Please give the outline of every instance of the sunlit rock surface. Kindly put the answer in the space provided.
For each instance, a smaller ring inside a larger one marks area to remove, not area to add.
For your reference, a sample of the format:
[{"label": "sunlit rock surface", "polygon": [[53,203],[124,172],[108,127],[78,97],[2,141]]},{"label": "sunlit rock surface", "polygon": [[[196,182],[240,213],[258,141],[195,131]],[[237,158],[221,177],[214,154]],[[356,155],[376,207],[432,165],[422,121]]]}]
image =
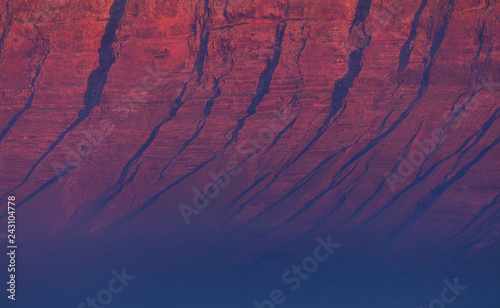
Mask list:
[{"label": "sunlit rock surface", "polygon": [[[411,307],[429,304],[443,289],[442,279],[458,276],[470,279],[468,296],[458,297],[456,307],[498,307],[498,284],[500,156],[499,53],[500,10],[496,0],[351,1],[173,1],[167,0],[63,1],[2,0],[0,7],[0,190],[2,201],[12,194],[17,198],[18,237],[25,247],[18,255],[24,264],[20,281],[34,295],[20,299],[41,306],[57,303],[75,307],[109,280],[111,269],[125,266],[137,277],[123,295],[117,295],[113,305],[124,307],[252,307],[252,301],[269,299],[269,292],[281,286],[281,273],[314,252],[317,237],[331,236],[341,247],[329,263],[320,264],[317,277],[287,298],[288,307]],[[6,223],[6,208],[2,207],[2,223]]]}]

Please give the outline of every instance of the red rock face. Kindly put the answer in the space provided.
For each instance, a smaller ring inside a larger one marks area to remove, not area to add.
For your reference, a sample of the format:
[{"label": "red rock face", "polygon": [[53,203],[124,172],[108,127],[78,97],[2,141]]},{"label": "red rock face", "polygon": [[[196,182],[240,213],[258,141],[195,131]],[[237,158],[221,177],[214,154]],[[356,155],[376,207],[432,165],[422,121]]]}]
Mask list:
[{"label": "red rock face", "polygon": [[348,255],[359,255],[378,245],[390,245],[394,259],[415,254],[432,261],[454,253],[469,257],[498,250],[500,108],[499,103],[499,7],[497,1],[471,0],[380,1],[360,0],[330,1],[176,1],[166,0],[24,1],[3,0],[0,7],[0,145],[0,195],[14,194],[18,201],[18,216],[27,228],[19,230],[27,243],[108,233],[116,244],[143,237],[144,232],[154,232],[158,238],[178,238],[162,251],[176,261],[188,252],[193,260],[209,252],[211,247],[233,247],[231,259],[235,264],[284,262],[282,257],[258,258],[277,246],[288,252],[297,250],[319,234],[332,234],[347,246]]}]

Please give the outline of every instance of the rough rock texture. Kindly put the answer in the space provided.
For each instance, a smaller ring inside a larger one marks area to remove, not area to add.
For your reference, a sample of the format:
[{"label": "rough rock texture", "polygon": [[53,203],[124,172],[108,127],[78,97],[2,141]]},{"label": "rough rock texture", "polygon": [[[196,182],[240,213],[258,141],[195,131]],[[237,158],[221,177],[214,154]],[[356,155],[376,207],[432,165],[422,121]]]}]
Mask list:
[{"label": "rough rock texture", "polygon": [[[498,163],[500,135],[499,75],[499,3],[494,0],[431,0],[413,1],[345,0],[341,1],[141,0],[52,1],[2,0],[0,7],[0,195],[14,194],[18,201],[19,237],[37,253],[44,250],[35,244],[87,240],[104,244],[101,253],[112,255],[119,245],[148,239],[139,247],[157,253],[152,262],[196,260],[225,250],[230,264],[282,264],[321,234],[333,234],[345,247],[346,257],[379,252],[381,262],[404,259],[413,266],[451,256],[468,259],[499,250],[500,167]],[[233,167],[224,177],[230,183],[213,191],[206,207],[193,205],[193,198],[213,181],[211,174],[225,172]],[[187,226],[178,206],[194,211]],[[161,249],[153,239],[164,239]],[[285,123],[275,119],[280,114]]]}]

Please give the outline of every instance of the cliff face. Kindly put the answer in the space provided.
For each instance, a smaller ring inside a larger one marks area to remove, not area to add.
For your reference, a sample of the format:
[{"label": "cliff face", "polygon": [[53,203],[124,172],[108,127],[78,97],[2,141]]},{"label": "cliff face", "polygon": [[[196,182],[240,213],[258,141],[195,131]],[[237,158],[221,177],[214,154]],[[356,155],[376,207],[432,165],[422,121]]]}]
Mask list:
[{"label": "cliff face", "polygon": [[352,0],[337,1],[145,0],[52,1],[2,0],[0,7],[0,140],[1,196],[16,195],[19,220],[28,227],[18,231],[26,242],[48,241],[52,238],[107,234],[121,243],[120,233],[137,239],[152,231],[157,238],[176,237],[165,252],[175,261],[189,251],[193,260],[209,252],[211,246],[229,249],[233,264],[283,262],[282,253],[261,256],[268,250],[294,250],[320,234],[333,234],[355,256],[374,247],[390,247],[394,259],[433,250],[425,258],[434,259],[456,253],[470,257],[499,249],[499,121],[499,5],[495,0],[438,0],[404,1]]}]

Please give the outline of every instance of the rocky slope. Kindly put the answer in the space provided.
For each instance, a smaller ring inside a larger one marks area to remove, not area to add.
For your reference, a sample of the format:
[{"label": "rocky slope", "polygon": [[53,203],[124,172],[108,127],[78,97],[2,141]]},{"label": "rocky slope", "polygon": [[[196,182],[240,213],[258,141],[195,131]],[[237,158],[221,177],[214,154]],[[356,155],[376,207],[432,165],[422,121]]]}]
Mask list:
[{"label": "rocky slope", "polygon": [[[0,195],[14,194],[18,201],[19,236],[38,254],[43,249],[33,243],[58,243],[93,238],[88,245],[102,245],[102,254],[120,251],[116,245],[149,237],[143,248],[175,262],[196,260],[218,248],[226,251],[232,265],[282,263],[321,234],[331,234],[346,247],[346,255],[357,256],[376,250],[384,263],[389,258],[410,260],[413,265],[454,255],[467,259],[498,251],[499,245],[500,110],[498,102],[500,51],[498,43],[500,8],[496,0],[432,0],[408,1],[348,0],[341,1],[141,0],[52,1],[2,0],[0,7],[0,145]],[[159,251],[155,239],[171,239]]]}]

